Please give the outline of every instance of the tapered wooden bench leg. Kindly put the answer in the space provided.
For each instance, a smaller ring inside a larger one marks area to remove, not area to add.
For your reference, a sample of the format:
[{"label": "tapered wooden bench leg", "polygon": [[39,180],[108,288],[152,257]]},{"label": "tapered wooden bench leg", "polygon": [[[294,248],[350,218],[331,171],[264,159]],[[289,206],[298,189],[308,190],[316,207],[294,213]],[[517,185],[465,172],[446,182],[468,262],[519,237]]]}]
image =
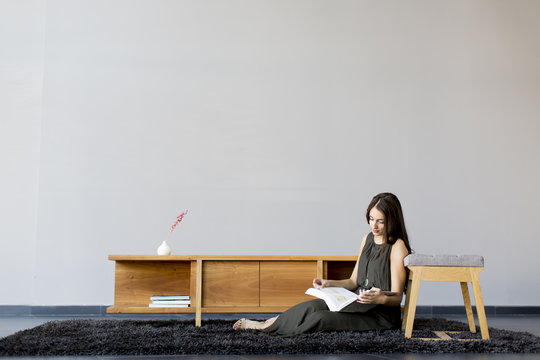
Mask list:
[{"label": "tapered wooden bench leg", "polygon": [[410,291],[407,302],[409,302],[406,310],[407,312],[407,316],[405,328],[405,338],[412,338],[412,333],[415,315],[417,301],[418,297],[420,281],[422,273],[422,269],[418,269],[413,272],[413,277],[412,282],[410,287]]},{"label": "tapered wooden bench leg", "polygon": [[408,280],[408,282],[406,296],[405,300],[403,316],[402,325],[402,330],[405,330],[408,314],[408,308],[410,300],[411,287],[412,281],[410,277]]},{"label": "tapered wooden bench leg", "polygon": [[470,330],[472,333],[476,333],[476,327],[475,325],[473,312],[471,304],[469,291],[467,282],[460,282],[461,286],[462,293],[467,317]]},{"label": "tapered wooden bench leg", "polygon": [[479,270],[471,269],[472,286],[474,295],[476,308],[480,327],[482,339],[487,340],[490,338],[487,323],[482,295],[481,290],[479,276]]}]

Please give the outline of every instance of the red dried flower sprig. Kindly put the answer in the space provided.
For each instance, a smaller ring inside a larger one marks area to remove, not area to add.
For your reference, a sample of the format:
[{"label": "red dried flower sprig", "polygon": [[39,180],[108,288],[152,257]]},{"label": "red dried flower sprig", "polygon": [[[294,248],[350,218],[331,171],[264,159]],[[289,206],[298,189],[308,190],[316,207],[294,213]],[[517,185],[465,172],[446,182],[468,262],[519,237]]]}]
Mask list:
[{"label": "red dried flower sprig", "polygon": [[168,239],[178,224],[182,221],[184,217],[188,212],[188,210],[186,210],[186,211],[182,213],[178,216],[177,215],[177,220],[175,222],[172,226],[170,231],[167,237],[167,241]]}]

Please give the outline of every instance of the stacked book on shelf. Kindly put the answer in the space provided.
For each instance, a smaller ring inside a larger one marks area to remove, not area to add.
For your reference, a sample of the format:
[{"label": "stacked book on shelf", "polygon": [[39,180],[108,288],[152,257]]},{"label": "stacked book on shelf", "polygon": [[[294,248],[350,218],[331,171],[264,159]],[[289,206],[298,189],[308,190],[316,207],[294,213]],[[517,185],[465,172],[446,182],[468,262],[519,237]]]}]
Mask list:
[{"label": "stacked book on shelf", "polygon": [[190,295],[157,295],[150,298],[151,302],[149,307],[153,308],[166,307],[190,307]]}]

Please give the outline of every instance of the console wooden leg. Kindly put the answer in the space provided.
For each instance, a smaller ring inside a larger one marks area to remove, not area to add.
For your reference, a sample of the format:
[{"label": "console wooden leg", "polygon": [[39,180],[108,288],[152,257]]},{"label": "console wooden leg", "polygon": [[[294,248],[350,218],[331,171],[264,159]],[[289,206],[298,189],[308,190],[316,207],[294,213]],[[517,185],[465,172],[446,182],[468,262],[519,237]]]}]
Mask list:
[{"label": "console wooden leg", "polygon": [[471,304],[469,291],[467,282],[460,282],[465,308],[470,330],[472,333],[476,333],[476,327],[475,325],[473,312]]},{"label": "console wooden leg", "polygon": [[195,323],[196,327],[200,327],[201,325],[201,318],[202,296],[202,260],[197,260],[197,264],[196,268],[197,273],[196,278],[196,316]]}]

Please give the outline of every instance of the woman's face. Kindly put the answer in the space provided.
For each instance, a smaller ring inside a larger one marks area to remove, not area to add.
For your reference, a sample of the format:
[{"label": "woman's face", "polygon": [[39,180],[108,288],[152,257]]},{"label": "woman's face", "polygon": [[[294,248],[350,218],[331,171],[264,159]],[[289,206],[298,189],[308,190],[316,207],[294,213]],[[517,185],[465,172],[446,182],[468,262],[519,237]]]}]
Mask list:
[{"label": "woman's face", "polygon": [[384,213],[380,212],[376,207],[374,207],[370,210],[369,217],[369,224],[374,235],[376,236],[380,236],[384,235],[385,223]]}]

